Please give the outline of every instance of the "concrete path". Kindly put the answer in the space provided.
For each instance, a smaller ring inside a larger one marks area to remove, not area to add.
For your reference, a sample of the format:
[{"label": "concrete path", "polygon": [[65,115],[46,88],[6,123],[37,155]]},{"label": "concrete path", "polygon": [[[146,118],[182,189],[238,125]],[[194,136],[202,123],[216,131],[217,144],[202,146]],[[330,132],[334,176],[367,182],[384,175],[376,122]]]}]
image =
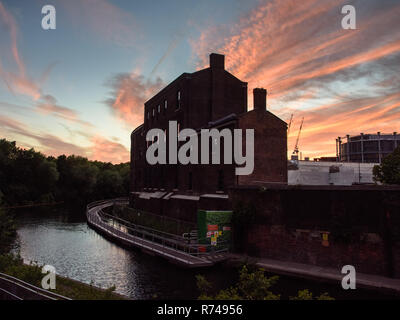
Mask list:
[{"label": "concrete path", "polygon": [[158,243],[153,241],[124,232],[104,222],[100,217],[99,212],[104,208],[114,205],[112,200],[107,202],[107,201],[87,209],[87,218],[88,224],[98,231],[103,233],[120,242],[126,245],[138,247],[145,252],[165,258],[169,261],[178,265],[189,268],[208,267],[213,265],[221,259],[218,254],[214,259],[214,255],[207,258],[190,254],[180,250],[175,249],[165,244],[168,242],[173,242],[173,240],[169,239],[162,243]]},{"label": "concrete path", "polygon": [[[341,287],[341,282],[344,276],[339,269],[330,268],[298,263],[282,261],[270,259],[251,257],[243,255],[231,254],[230,261],[247,261],[258,266],[268,272],[276,274],[321,281],[333,283],[337,283]],[[377,275],[367,274],[356,272],[356,287],[384,291],[384,292],[393,293],[400,295],[400,279],[389,278]]]}]

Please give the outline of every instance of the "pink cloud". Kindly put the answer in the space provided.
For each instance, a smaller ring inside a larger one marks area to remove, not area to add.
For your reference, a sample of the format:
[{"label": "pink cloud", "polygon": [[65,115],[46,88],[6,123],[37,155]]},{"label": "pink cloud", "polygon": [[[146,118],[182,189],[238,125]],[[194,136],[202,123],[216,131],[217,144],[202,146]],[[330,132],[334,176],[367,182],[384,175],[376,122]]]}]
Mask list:
[{"label": "pink cloud", "polygon": [[[400,76],[394,70],[398,67],[400,50],[400,6],[393,3],[379,8],[371,6],[371,1],[363,1],[363,7],[357,6],[357,30],[343,30],[340,23],[343,16],[339,11],[344,1],[336,0],[331,1],[305,0],[300,5],[296,0],[268,1],[264,0],[253,10],[242,15],[238,22],[227,25],[212,25],[207,29],[201,31],[200,37],[191,41],[193,51],[198,58],[198,69],[207,66],[207,57],[210,52],[218,52],[226,55],[226,68],[239,78],[249,83],[249,93],[255,87],[265,87],[268,91],[268,108],[286,120],[294,113],[296,122],[292,125],[289,141],[289,150],[292,151],[301,117],[305,117],[304,128],[300,139],[303,152],[310,156],[327,155],[335,153],[335,137],[347,134],[372,131],[397,131],[400,120],[399,108]],[[359,88],[348,87],[344,90],[333,85],[336,82],[345,83],[362,78],[365,83],[360,89],[364,92],[356,95],[351,92]],[[289,103],[303,108],[299,109],[285,107]],[[327,105],[320,105],[328,99],[334,102]],[[249,97],[250,104],[253,98]]]},{"label": "pink cloud", "polygon": [[0,17],[3,24],[9,33],[10,39],[10,46],[13,58],[17,66],[18,70],[17,72],[11,72],[4,69],[0,59],[0,75],[3,79],[8,87],[13,93],[17,93],[29,96],[35,100],[39,99],[41,95],[41,91],[34,81],[27,76],[25,66],[18,49],[17,41],[18,29],[17,24],[13,16],[9,13],[0,1]]},{"label": "pink cloud", "polygon": [[144,102],[150,98],[158,91],[160,90],[163,85],[162,79],[158,78],[155,81],[147,80],[142,76],[135,74],[122,73],[116,75],[107,82],[106,85],[111,88],[111,97],[105,102],[118,117],[132,128],[139,125],[143,122],[144,106]]},{"label": "pink cloud", "polygon": [[99,136],[94,136],[92,140],[91,154],[90,159],[94,160],[98,160],[106,162],[111,162],[115,164],[119,163],[128,162],[130,161],[130,154],[127,148],[118,142],[112,141],[103,137]]}]

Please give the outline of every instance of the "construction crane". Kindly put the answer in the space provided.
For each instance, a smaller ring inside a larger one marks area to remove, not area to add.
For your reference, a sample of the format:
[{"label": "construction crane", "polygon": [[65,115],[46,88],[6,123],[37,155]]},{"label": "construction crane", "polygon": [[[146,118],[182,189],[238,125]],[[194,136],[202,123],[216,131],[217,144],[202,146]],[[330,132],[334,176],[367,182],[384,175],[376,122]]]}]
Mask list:
[{"label": "construction crane", "polygon": [[293,153],[292,154],[292,155],[296,155],[297,156],[299,152],[298,144],[299,142],[300,135],[302,128],[304,120],[304,117],[303,117],[301,122],[298,134],[296,141],[296,142]]},{"label": "construction crane", "polygon": [[291,115],[288,126],[287,132],[287,136],[289,136],[290,129],[293,117],[293,114],[291,114]]}]

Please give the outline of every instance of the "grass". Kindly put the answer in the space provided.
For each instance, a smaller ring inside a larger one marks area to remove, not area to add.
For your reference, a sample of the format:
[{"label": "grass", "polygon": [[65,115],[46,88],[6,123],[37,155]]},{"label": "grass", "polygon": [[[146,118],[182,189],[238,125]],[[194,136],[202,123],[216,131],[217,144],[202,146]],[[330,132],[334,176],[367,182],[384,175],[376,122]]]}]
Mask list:
[{"label": "grass", "polygon": [[[62,277],[57,275],[56,278],[56,289],[51,291],[75,300],[119,300],[124,299],[124,297],[113,292],[115,290],[115,286],[105,289],[98,288],[92,285],[85,284],[74,280]],[[41,284],[42,278],[46,275],[41,273],[41,266],[30,264],[31,265],[24,264],[21,258],[8,254],[0,255],[0,272],[4,273],[41,288]]]}]

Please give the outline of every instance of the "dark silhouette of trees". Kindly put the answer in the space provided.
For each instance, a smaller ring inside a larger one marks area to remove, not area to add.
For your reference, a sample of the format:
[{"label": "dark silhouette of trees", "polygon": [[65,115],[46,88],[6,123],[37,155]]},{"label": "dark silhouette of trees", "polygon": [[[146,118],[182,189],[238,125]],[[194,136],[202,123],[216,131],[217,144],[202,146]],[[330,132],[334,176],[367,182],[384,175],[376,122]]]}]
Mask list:
[{"label": "dark silhouette of trees", "polygon": [[381,182],[385,184],[389,184],[400,185],[400,146],[394,150],[394,152],[390,154],[383,158],[382,163],[379,165],[374,166],[373,170],[374,180]]},{"label": "dark silhouette of trees", "polygon": [[33,149],[28,150],[17,147],[15,143],[1,138],[0,143],[0,192],[3,196],[5,206],[10,206],[40,203],[50,203],[60,201],[68,203],[81,205],[91,201],[122,196],[126,196],[129,191],[129,163],[123,163],[115,165],[98,161],[90,161],[86,158],[74,155],[68,156],[62,155],[57,158],[51,156],[47,157]]}]

